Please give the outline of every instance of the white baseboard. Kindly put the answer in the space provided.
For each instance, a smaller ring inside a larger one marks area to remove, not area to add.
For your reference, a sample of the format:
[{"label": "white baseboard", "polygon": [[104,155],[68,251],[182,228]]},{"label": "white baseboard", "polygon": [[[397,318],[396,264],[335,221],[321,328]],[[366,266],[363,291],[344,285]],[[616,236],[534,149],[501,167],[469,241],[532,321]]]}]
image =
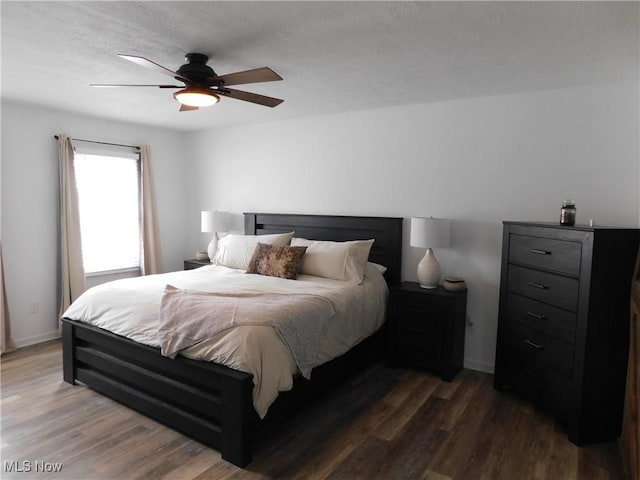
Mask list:
[{"label": "white baseboard", "polygon": [[45,334],[19,339],[14,339],[14,343],[16,348],[20,348],[56,339],[61,337],[58,330],[54,330]]},{"label": "white baseboard", "polygon": [[464,361],[464,368],[470,369],[493,374],[495,369],[494,363],[479,362],[474,360],[466,359]]}]

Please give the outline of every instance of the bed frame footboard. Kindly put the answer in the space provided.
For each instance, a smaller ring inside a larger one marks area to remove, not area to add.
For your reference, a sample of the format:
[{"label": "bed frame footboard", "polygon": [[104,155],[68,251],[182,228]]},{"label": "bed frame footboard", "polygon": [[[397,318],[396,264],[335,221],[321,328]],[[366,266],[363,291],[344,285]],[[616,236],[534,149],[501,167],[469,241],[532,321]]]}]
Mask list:
[{"label": "bed frame footboard", "polygon": [[250,425],[255,414],[252,403],[252,375],[209,362],[199,362],[180,357],[172,359],[161,356],[158,349],[140,344],[98,328],[68,319],[63,319],[63,381],[73,384],[80,382],[113,399],[220,451],[223,459],[239,466],[246,466],[252,459]]}]

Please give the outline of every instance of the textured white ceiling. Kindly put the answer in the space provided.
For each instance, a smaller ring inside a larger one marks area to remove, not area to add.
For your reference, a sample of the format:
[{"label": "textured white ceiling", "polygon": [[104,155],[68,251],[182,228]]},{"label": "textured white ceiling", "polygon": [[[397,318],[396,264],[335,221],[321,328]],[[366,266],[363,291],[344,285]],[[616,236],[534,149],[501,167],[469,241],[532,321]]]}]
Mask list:
[{"label": "textured white ceiling", "polygon": [[[57,2],[1,1],[0,5],[2,52],[2,98],[20,100],[98,116],[186,130],[195,130],[230,124],[267,121],[345,111],[619,81],[639,81],[639,2],[174,2],[166,1],[122,2],[79,1]],[[109,89],[89,88],[90,83],[166,83],[169,78],[115,56],[120,53],[144,56],[171,69],[178,69],[188,51],[211,55],[210,64],[219,75],[268,65],[285,78],[282,82],[246,85],[237,88],[286,99],[283,104],[273,109],[226,98],[213,107],[194,112],[179,112],[170,90],[133,88]]]}]

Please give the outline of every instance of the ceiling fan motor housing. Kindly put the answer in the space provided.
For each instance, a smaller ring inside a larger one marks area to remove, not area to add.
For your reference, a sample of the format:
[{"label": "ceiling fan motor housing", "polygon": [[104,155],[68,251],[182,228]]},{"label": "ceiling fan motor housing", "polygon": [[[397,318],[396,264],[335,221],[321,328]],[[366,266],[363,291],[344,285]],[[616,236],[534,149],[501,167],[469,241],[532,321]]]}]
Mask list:
[{"label": "ceiling fan motor housing", "polygon": [[216,76],[216,74],[212,68],[207,65],[208,59],[207,55],[196,53],[188,53],[185,57],[187,63],[181,66],[177,71],[178,74],[190,80],[195,84],[200,84],[207,85],[210,78]]}]

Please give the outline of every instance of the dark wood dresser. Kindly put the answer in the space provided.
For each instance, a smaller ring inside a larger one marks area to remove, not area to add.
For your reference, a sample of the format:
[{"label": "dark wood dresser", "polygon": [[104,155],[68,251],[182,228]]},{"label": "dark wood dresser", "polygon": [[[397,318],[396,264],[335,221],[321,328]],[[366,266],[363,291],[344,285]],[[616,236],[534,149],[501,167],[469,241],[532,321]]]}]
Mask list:
[{"label": "dark wood dresser", "polygon": [[499,316],[494,385],[497,390],[512,389],[552,412],[567,428],[570,441],[578,445],[611,441],[620,435],[623,409],[629,338],[629,304],[631,280],[640,241],[640,229],[593,227],[566,227],[555,224],[515,222],[504,222]]}]

